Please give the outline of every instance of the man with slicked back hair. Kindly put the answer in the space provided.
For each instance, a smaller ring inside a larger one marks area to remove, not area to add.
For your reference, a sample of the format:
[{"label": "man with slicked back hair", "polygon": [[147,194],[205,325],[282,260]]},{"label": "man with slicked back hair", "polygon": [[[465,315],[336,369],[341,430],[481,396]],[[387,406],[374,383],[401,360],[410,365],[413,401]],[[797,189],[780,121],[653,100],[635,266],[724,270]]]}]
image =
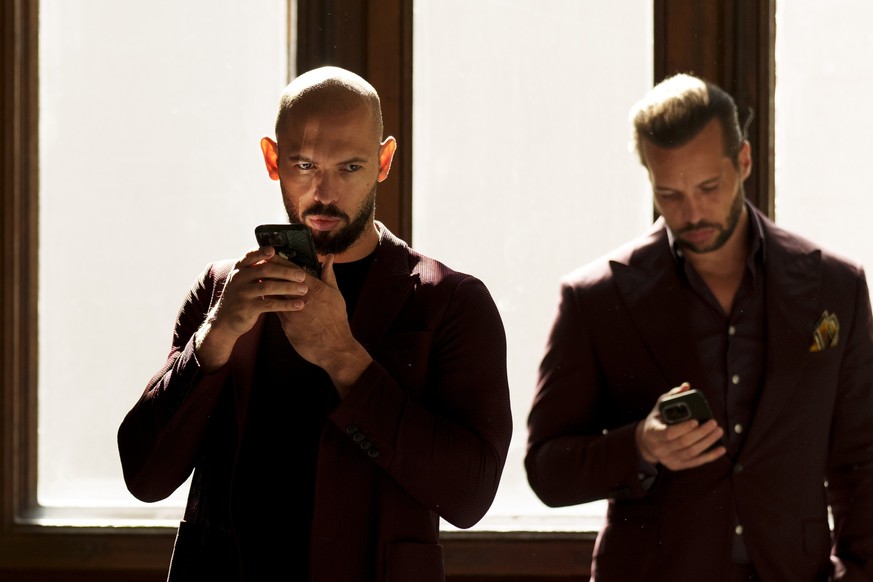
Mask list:
[{"label": "man with slicked back hair", "polygon": [[548,506],[569,506],[607,498],[608,510],[593,551],[592,582],[873,581],[873,319],[863,267],[773,223],[745,199],[743,183],[751,171],[751,156],[732,96],[713,84],[686,73],[659,82],[631,111],[632,144],[649,177],[659,217],[647,233],[561,279],[560,299],[540,367],[537,390],[528,418],[527,479],[535,492]]}]

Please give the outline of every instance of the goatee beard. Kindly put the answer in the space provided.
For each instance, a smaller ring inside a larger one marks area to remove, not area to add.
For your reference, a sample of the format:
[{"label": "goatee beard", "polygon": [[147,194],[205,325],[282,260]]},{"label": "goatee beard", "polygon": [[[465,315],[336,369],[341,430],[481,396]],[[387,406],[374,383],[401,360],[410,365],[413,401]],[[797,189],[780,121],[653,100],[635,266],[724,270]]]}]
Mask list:
[{"label": "goatee beard", "polygon": [[[722,247],[732,235],[736,229],[743,209],[745,197],[742,185],[740,185],[724,226],[719,224],[702,221],[696,224],[688,226],[680,230],[677,234],[676,242],[677,246],[695,253],[702,254],[716,251]],[[692,244],[678,236],[683,233],[692,231],[704,227],[715,228],[720,232],[715,240],[708,247],[702,247]]]},{"label": "goatee beard", "polygon": [[301,217],[297,208],[288,208],[287,211],[290,222],[304,223],[307,216],[318,215],[336,217],[346,222],[345,226],[330,232],[312,231],[316,251],[321,255],[342,253],[352,246],[363,234],[375,217],[376,190],[375,186],[363,201],[353,219],[333,205],[326,205],[317,203],[307,209]]}]

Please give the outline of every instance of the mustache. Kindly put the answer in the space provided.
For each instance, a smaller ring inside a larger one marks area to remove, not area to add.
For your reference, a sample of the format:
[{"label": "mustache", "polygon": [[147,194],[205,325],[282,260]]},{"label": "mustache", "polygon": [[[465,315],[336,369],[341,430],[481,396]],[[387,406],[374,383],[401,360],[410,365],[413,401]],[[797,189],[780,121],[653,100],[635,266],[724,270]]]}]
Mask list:
[{"label": "mustache", "polygon": [[315,214],[325,216],[335,217],[347,220],[350,218],[346,214],[331,204],[327,205],[320,203],[316,203],[305,211],[301,217],[302,218]]},{"label": "mustache", "polygon": [[704,221],[688,225],[679,230],[677,234],[681,234],[691,232],[702,229],[707,228],[712,228],[719,229],[722,227],[715,223]]}]

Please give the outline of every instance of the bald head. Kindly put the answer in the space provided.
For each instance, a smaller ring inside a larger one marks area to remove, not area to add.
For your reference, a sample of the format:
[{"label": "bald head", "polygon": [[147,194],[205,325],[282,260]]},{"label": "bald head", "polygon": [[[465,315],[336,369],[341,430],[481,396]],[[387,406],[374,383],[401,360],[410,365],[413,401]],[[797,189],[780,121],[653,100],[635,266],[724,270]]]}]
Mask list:
[{"label": "bald head", "polygon": [[365,105],[371,114],[373,136],[377,143],[382,140],[383,124],[380,99],[374,87],[360,76],[345,69],[332,66],[324,66],[301,74],[286,86],[281,96],[275,129],[278,140],[282,134],[281,130],[292,116],[312,117],[310,116],[343,114]]}]

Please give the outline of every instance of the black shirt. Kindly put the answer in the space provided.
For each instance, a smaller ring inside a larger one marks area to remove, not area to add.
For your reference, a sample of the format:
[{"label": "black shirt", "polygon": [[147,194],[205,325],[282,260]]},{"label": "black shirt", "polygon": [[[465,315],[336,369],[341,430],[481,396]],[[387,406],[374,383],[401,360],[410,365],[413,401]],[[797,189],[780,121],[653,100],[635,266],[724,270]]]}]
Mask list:
[{"label": "black shirt", "polygon": [[[244,580],[280,579],[301,580],[308,576],[309,546],[319,441],[329,413],[339,403],[339,397],[327,373],[322,369],[304,360],[293,348],[286,338],[277,315],[270,312],[265,318],[242,443],[236,470],[232,511],[240,552],[241,568]],[[348,318],[353,313],[372,259],[371,255],[359,261],[333,265],[338,285],[346,303]]]}]

